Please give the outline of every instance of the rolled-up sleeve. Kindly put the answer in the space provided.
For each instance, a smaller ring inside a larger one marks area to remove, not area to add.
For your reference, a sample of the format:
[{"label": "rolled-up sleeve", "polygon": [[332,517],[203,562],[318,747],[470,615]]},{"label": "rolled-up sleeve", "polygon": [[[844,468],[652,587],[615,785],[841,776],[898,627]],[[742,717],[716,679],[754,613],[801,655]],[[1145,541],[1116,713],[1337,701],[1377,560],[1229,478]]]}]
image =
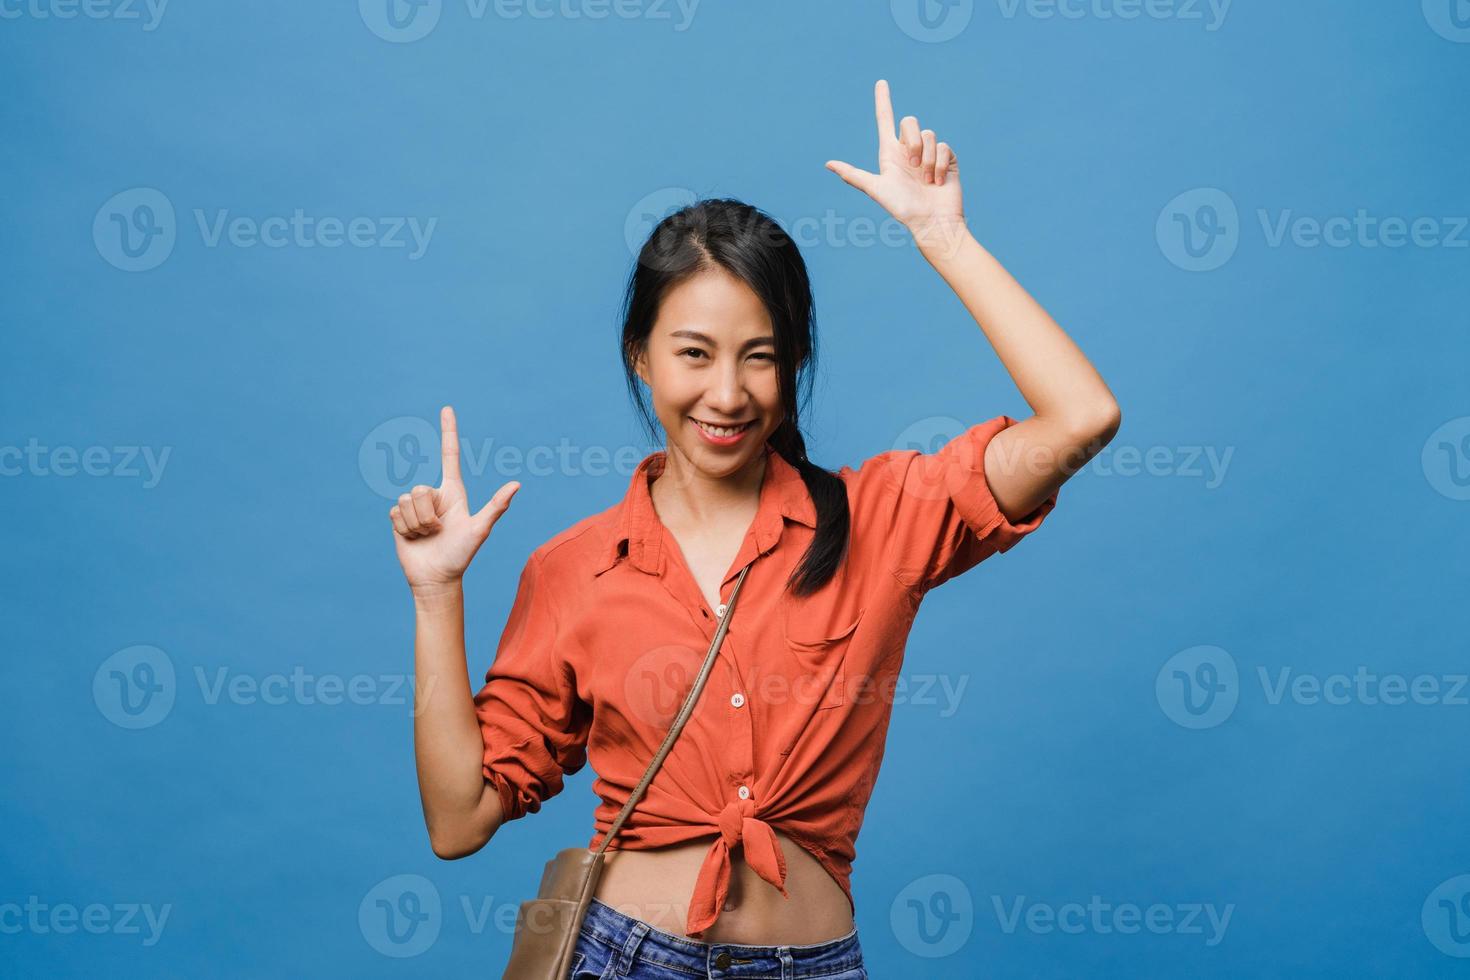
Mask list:
[{"label": "rolled-up sleeve", "polygon": [[574,681],[560,646],[565,640],[553,603],[554,583],[550,582],[542,558],[534,552],[522,571],[513,605],[483,687],[474,698],[484,746],[483,773],[499,792],[506,822],[539,810],[542,803],[563,789],[563,776],[579,771],[586,762],[586,746],[591,718],[591,707],[577,697]]},{"label": "rolled-up sleeve", "polygon": [[985,474],[984,458],[992,437],[1017,421],[1004,414],[966,429],[935,452],[926,454],[915,450],[894,450],[881,455],[881,483],[891,509],[889,557],[898,580],[913,590],[926,591],[966,571],[993,554],[1005,552],[1039,527],[1057,502],[1055,492],[1018,523],[1008,520],[995,500]]}]

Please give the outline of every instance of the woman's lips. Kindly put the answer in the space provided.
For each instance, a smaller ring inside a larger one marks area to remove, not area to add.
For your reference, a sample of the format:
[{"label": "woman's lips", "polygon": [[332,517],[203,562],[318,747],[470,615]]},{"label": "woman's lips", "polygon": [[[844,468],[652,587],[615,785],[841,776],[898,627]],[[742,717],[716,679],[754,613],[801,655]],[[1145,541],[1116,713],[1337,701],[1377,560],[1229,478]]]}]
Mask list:
[{"label": "woman's lips", "polygon": [[754,426],[753,420],[747,423],[735,434],[723,437],[717,436],[708,431],[698,420],[691,417],[691,422],[704,439],[712,445],[724,447],[732,446],[740,442]]}]

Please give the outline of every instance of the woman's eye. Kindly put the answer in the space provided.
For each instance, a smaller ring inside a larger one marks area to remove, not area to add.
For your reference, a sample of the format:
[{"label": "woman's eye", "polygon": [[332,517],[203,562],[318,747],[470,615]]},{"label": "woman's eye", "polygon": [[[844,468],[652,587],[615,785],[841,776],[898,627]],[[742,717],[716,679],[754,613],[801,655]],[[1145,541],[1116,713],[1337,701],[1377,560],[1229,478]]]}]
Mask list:
[{"label": "woman's eye", "polygon": [[[703,357],[705,352],[699,349],[690,348],[678,351],[678,356],[691,355],[697,357]],[[751,357],[764,359],[771,362],[775,362],[776,358],[774,354],[766,353],[758,353],[750,355]]]}]

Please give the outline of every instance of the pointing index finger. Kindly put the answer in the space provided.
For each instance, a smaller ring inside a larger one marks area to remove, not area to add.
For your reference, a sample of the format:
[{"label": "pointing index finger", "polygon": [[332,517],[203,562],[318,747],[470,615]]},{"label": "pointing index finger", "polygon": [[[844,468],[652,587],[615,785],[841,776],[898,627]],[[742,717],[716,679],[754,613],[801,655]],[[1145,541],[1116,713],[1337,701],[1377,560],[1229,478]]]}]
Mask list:
[{"label": "pointing index finger", "polygon": [[441,430],[442,472],[444,482],[461,480],[459,460],[459,443],[456,416],[451,406],[446,405],[441,410]]},{"label": "pointing index finger", "polygon": [[889,87],[886,80],[880,78],[875,85],[875,109],[880,151],[886,143],[895,141],[897,137],[895,127]]}]

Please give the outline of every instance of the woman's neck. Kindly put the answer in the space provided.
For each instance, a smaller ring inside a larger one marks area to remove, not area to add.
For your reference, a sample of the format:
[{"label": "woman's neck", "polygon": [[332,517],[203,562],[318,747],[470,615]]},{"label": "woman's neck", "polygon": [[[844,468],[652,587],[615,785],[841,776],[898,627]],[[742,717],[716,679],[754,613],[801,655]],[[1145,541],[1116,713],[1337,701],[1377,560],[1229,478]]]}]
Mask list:
[{"label": "woman's neck", "polygon": [[675,448],[671,447],[665,451],[662,471],[650,481],[650,494],[659,518],[667,526],[712,526],[731,518],[748,520],[758,508],[760,492],[767,464],[765,451],[760,452],[742,469],[723,477],[714,477],[702,472]]}]

